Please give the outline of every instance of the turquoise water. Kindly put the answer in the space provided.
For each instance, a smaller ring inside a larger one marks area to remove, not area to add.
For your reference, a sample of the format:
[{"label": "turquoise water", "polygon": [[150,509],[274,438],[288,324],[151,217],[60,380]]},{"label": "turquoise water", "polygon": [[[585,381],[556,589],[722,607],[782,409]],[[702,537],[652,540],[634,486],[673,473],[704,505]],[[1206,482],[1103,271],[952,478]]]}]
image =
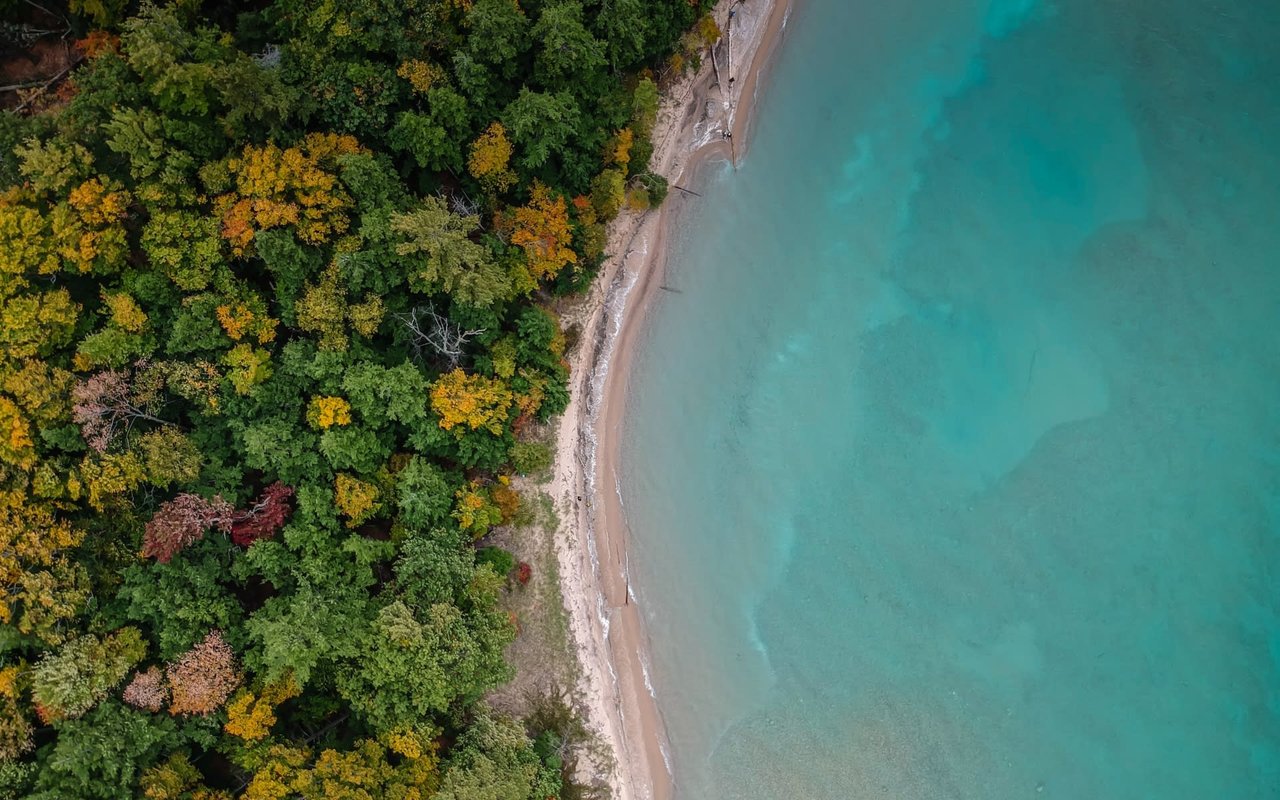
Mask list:
[{"label": "turquoise water", "polygon": [[751,156],[738,172],[712,164],[702,177],[706,197],[684,202],[666,293],[652,317],[631,387],[622,486],[633,531],[633,569],[653,641],[653,679],[669,729],[680,798],[1067,798],[1071,800],[1280,797],[1280,127],[1280,2],[1078,1],[1049,5],[1020,0],[889,3],[801,0],[760,105]]}]

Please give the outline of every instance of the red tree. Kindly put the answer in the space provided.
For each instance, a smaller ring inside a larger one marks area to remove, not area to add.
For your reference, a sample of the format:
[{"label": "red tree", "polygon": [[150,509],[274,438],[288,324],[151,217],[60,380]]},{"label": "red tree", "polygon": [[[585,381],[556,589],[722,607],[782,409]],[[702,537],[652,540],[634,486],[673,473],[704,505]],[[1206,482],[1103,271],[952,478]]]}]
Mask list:
[{"label": "red tree", "polygon": [[278,481],[266,488],[256,502],[248,509],[237,513],[231,525],[230,532],[233,540],[238,546],[247,547],[257,540],[274,536],[284,525],[292,511],[291,500],[294,494],[294,489]]},{"label": "red tree", "polygon": [[142,553],[144,557],[154,557],[161,563],[167,563],[180,551],[203,538],[208,529],[216,527],[224,532],[231,531],[235,516],[234,507],[217,495],[210,501],[198,495],[185,493],[163,504],[145,527]]}]

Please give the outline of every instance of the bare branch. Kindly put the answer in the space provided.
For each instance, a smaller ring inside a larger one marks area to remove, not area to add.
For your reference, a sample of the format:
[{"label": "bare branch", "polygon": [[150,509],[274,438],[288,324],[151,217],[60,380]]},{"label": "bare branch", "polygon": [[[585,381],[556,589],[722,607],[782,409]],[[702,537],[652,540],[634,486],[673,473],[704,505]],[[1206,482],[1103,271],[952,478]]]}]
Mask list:
[{"label": "bare branch", "polygon": [[459,191],[455,193],[451,193],[448,199],[451,211],[461,216],[478,216],[480,208],[479,204],[473,200],[464,192]]},{"label": "bare branch", "polygon": [[73,421],[80,426],[84,438],[91,448],[99,452],[105,452],[119,433],[126,433],[136,421],[143,420],[162,425],[173,424],[151,414],[135,399],[132,375],[129,371],[106,370],[78,383],[72,390],[73,409],[72,413]]},{"label": "bare branch", "polygon": [[397,317],[411,334],[411,342],[416,357],[420,359],[430,355],[446,363],[449,370],[457,367],[464,355],[467,343],[473,338],[484,333],[485,329],[465,330],[437,312],[433,306],[415,308]]}]

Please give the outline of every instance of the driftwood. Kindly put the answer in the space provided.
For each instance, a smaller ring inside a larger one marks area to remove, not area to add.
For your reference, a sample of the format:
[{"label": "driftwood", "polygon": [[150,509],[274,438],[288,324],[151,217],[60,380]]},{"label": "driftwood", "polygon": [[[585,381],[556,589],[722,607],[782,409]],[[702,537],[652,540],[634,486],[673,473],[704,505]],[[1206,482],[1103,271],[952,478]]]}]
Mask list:
[{"label": "driftwood", "polygon": [[36,93],[16,107],[15,112],[20,112],[24,110],[48,88],[63,78],[81,63],[82,59],[78,58],[62,70],[39,86],[40,91]]},{"label": "driftwood", "polygon": [[45,81],[34,81],[25,83],[0,86],[0,92],[7,92],[30,88],[41,86]]}]

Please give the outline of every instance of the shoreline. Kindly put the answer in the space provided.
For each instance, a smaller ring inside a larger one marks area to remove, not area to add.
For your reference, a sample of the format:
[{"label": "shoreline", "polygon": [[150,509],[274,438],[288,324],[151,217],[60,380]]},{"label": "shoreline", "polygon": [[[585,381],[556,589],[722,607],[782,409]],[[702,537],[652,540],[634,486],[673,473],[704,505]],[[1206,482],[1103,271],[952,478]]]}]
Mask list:
[{"label": "shoreline", "polygon": [[621,216],[610,225],[607,251],[611,254],[584,300],[565,317],[581,326],[581,338],[571,358],[570,402],[557,433],[552,491],[561,519],[556,550],[572,638],[581,667],[579,686],[589,726],[601,736],[615,757],[605,773],[591,776],[610,785],[615,800],[670,800],[675,789],[665,728],[649,676],[649,645],[644,621],[630,588],[627,565],[629,533],[619,492],[618,471],[623,414],[636,335],[642,332],[665,270],[666,233],[686,196],[676,188],[712,157],[726,157],[736,164],[744,157],[762,71],[779,44],[795,0],[721,0],[712,12],[726,34],[698,71],[663,93],[654,138],[653,170],[671,180],[673,194],[655,211]]}]

